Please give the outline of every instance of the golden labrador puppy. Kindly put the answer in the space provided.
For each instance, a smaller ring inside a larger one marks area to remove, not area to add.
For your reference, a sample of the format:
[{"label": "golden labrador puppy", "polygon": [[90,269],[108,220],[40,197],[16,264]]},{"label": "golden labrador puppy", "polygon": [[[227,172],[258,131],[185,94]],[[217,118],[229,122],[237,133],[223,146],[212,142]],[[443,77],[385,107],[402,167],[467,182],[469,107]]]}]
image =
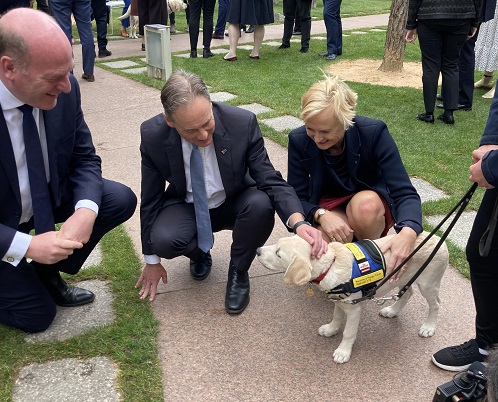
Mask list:
[{"label": "golden labrador puppy", "polygon": [[[338,333],[345,317],[346,322],[341,343],[333,355],[335,363],[344,363],[349,361],[357,333],[361,314],[361,303],[351,305],[351,300],[361,297],[363,292],[356,290],[369,281],[369,277],[376,279],[383,277],[382,270],[373,272],[355,279],[355,273],[364,269],[366,263],[360,258],[365,248],[358,250],[357,244],[347,246],[337,242],[330,243],[327,252],[318,260],[310,260],[311,246],[298,236],[280,238],[275,245],[261,247],[257,249],[257,258],[267,268],[273,270],[285,270],[284,282],[292,285],[317,284],[320,289],[328,293],[330,298],[336,301],[333,318],[329,324],[322,325],[318,331],[320,335],[329,337]],[[441,280],[449,260],[447,246],[443,244],[430,263],[415,282],[429,306],[428,316],[418,332],[421,337],[431,337],[435,332],[440,301],[438,296]],[[400,280],[392,283],[387,282],[377,290],[376,297],[384,296],[398,287],[402,288],[422,265],[439,241],[438,237],[434,236],[414,255]],[[379,314],[384,317],[396,317],[408,301],[413,292],[411,286],[403,296],[392,305],[382,309]],[[378,249],[393,235],[372,241],[366,241],[358,244],[371,248]],[[427,237],[428,233],[424,232],[417,237],[415,248]],[[360,257],[356,265],[356,272],[353,268],[355,257]],[[385,253],[384,257],[387,262],[391,253]]]}]

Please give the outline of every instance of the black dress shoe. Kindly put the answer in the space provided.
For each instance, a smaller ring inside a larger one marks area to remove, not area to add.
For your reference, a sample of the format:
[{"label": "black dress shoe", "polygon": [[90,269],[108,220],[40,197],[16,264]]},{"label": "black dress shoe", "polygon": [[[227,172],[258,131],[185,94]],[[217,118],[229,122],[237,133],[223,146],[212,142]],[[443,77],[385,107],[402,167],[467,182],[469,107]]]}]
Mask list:
[{"label": "black dress shoe", "polygon": [[[472,110],[472,106],[459,104],[457,106],[457,110],[467,111],[471,111]],[[444,105],[441,103],[440,103],[436,105],[437,108],[444,109]]]},{"label": "black dress shoe", "polygon": [[300,52],[301,53],[308,53],[309,51],[309,47],[301,47]]},{"label": "black dress shoe", "polygon": [[102,49],[98,51],[98,57],[100,58],[107,57],[112,55],[112,52],[106,49]]},{"label": "black dress shoe", "polygon": [[443,101],[443,97],[441,93],[440,95],[439,92],[436,96],[436,99],[439,101]]},{"label": "black dress shoe", "polygon": [[335,60],[337,58],[337,54],[333,53],[332,54],[328,54],[325,58],[327,60]]},{"label": "black dress shoe", "polygon": [[94,301],[95,295],[90,291],[77,287],[68,285],[61,277],[58,272],[50,277],[40,278],[42,282],[57,305],[65,307],[73,307],[88,304]]},{"label": "black dress shoe", "polygon": [[190,58],[197,58],[197,51],[195,50],[191,50],[190,54]]},{"label": "black dress shoe", "polygon": [[226,289],[225,308],[228,314],[239,314],[246,308],[249,303],[250,297],[249,299],[250,287],[249,276],[247,271],[239,271],[230,263],[227,286]]},{"label": "black dress shoe", "polygon": [[292,35],[296,35],[297,36],[301,35],[301,31],[295,30],[294,30],[292,34]]},{"label": "black dress shoe", "polygon": [[433,124],[434,122],[434,116],[435,115],[426,113],[422,113],[417,115],[417,119],[418,119],[424,122]]},{"label": "black dress shoe", "polygon": [[290,48],[290,45],[288,44],[281,44],[278,49],[285,49]]},{"label": "black dress shoe", "polygon": [[215,54],[209,49],[203,49],[203,58],[209,58],[215,56]]},{"label": "black dress shoe", "polygon": [[224,39],[224,35],[223,34],[219,35],[220,34],[213,33],[212,38],[213,39]]},{"label": "black dress shoe", "polygon": [[447,124],[453,125],[455,123],[454,116],[447,116],[443,114],[442,114],[438,116],[438,120],[439,120]]},{"label": "black dress shoe", "polygon": [[250,25],[249,28],[248,28],[244,31],[247,33],[253,33],[254,31],[254,25]]},{"label": "black dress shoe", "polygon": [[198,280],[204,280],[209,274],[211,270],[212,263],[212,259],[209,251],[203,254],[200,258],[196,260],[190,259],[190,271],[193,279]]}]

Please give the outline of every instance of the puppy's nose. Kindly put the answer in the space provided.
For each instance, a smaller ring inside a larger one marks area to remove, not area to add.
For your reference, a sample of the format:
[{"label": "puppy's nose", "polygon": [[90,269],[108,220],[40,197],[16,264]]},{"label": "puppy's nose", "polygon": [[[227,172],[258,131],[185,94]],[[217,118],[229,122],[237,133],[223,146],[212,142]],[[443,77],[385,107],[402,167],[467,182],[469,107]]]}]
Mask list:
[{"label": "puppy's nose", "polygon": [[261,249],[259,246],[256,250],[256,255],[259,256],[261,255]]}]

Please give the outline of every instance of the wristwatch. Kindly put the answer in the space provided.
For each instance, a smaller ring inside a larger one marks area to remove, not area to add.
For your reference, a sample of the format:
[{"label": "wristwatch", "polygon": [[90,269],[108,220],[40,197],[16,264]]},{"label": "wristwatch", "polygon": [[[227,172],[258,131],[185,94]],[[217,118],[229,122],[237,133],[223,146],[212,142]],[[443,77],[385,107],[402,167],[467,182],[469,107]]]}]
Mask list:
[{"label": "wristwatch", "polygon": [[322,208],[321,208],[317,210],[317,215],[315,219],[315,220],[318,224],[322,216],[326,213],[326,209]]}]

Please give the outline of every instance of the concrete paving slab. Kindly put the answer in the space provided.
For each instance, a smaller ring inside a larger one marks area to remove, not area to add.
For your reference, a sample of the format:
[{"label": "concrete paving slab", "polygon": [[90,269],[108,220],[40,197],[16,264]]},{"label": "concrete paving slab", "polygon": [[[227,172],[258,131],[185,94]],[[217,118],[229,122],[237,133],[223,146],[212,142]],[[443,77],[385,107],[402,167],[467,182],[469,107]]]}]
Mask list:
[{"label": "concrete paving slab", "polygon": [[274,118],[266,119],[262,119],[260,122],[272,128],[277,131],[292,130],[296,128],[300,127],[305,123],[301,120],[293,116],[282,116]]},{"label": "concrete paving slab", "polygon": [[[106,66],[110,68],[114,68],[117,69],[131,67],[138,66],[139,64],[133,61],[129,60],[123,60],[119,61],[115,61],[103,63]],[[146,58],[144,61],[146,62]]]},{"label": "concrete paving slab", "polygon": [[95,293],[95,299],[93,303],[78,307],[57,307],[57,314],[51,326],[45,331],[26,335],[24,340],[30,343],[50,341],[60,341],[68,339],[74,336],[82,334],[94,328],[111,324],[115,320],[115,315],[112,308],[113,296],[108,285],[104,281],[96,280],[91,280],[78,283],[75,285],[89,290]]},{"label": "concrete paving slab", "polygon": [[277,47],[281,45],[281,42],[271,41],[266,41],[268,42],[263,42],[263,45],[271,46],[273,47]]},{"label": "concrete paving slab", "polygon": [[85,262],[81,268],[82,270],[91,267],[99,265],[102,263],[102,252],[99,244],[97,244],[97,245],[94,249],[90,254]]},{"label": "concrete paving slab", "polygon": [[14,402],[95,402],[119,402],[121,398],[118,391],[117,378],[118,370],[112,361],[105,357],[97,357],[83,360],[71,358],[39,364],[33,364],[22,369],[19,374],[14,386],[13,398]]},{"label": "concrete paving slab", "polygon": [[[470,233],[476,214],[476,212],[472,211],[468,211],[462,213],[455,225],[448,236],[448,239],[455,245],[461,249],[464,250],[466,246]],[[446,216],[440,215],[436,215],[434,216],[429,216],[425,217],[428,222],[434,227],[438,225],[442,220]],[[454,215],[453,214],[442,226],[442,230],[446,230]]]},{"label": "concrete paving slab", "polygon": [[250,103],[252,104],[243,105],[239,105],[240,108],[251,111],[252,112],[256,115],[272,111],[272,109],[270,108],[257,103]]},{"label": "concrete paving slab", "polygon": [[252,51],[253,47],[254,46],[248,45],[240,45],[242,46],[237,46],[237,49],[248,50],[248,51]]},{"label": "concrete paving slab", "polygon": [[352,31],[351,34],[358,35],[362,35],[367,34],[367,32],[361,31]]},{"label": "concrete paving slab", "polygon": [[421,198],[422,202],[435,201],[441,199],[448,198],[449,196],[439,189],[434,186],[430,183],[424,180],[417,177],[411,177],[410,179],[414,187],[415,187]]},{"label": "concrete paving slab", "polygon": [[220,92],[215,92],[210,94],[211,100],[213,101],[220,102],[224,102],[228,101],[237,97],[237,95],[226,92]]},{"label": "concrete paving slab", "polygon": [[228,52],[228,49],[225,47],[221,48],[215,48],[213,49],[212,47],[211,51],[215,54],[224,54]]},{"label": "concrete paving slab", "polygon": [[124,70],[120,70],[123,72],[127,72],[126,73],[139,75],[147,72],[147,67],[139,67],[137,68],[133,68]]}]

